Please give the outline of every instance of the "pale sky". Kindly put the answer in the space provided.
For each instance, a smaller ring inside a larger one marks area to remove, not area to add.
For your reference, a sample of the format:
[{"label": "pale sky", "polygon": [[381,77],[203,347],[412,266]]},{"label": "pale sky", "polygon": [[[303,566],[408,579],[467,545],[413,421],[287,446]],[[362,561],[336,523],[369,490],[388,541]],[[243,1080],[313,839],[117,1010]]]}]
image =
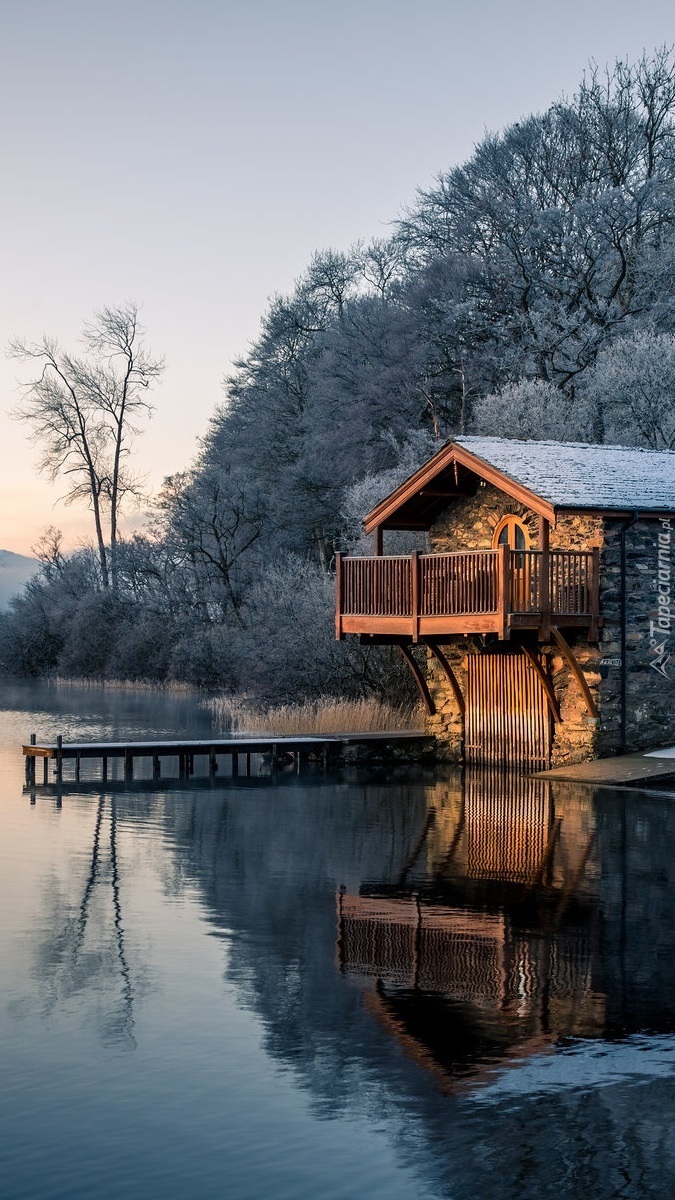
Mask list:
[{"label": "pale sky", "polygon": [[[164,476],[188,466],[214,407],[222,398],[221,381],[231,362],[254,339],[269,296],[288,291],[317,248],[345,249],[356,240],[386,235],[388,225],[438,171],[463,160],[486,130],[495,130],[573,90],[590,58],[601,64],[675,41],[675,8],[664,0],[569,0],[555,4],[540,0],[417,0],[416,4],[394,0],[239,0],[115,0],[0,0],[0,89],[2,145],[0,345],[14,334],[37,339],[46,331],[76,350],[81,323],[98,307],[132,299],[142,304],[149,345],[168,362],[165,376],[155,395],[156,415],[137,447],[136,463],[156,489]],[[54,504],[60,492],[35,476],[35,454],[24,427],[9,419],[21,367],[0,356],[0,547],[27,554],[45,527],[53,523],[65,529],[71,546],[88,533],[88,514]]]}]

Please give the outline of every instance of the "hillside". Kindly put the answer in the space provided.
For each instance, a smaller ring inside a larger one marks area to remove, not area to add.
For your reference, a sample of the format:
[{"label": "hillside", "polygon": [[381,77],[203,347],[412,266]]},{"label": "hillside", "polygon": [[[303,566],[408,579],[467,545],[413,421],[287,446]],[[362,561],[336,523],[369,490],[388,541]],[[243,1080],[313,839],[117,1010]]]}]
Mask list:
[{"label": "hillside", "polygon": [[20,591],[29,578],[34,574],[39,565],[35,559],[8,551],[0,549],[0,609],[6,609],[11,597]]}]

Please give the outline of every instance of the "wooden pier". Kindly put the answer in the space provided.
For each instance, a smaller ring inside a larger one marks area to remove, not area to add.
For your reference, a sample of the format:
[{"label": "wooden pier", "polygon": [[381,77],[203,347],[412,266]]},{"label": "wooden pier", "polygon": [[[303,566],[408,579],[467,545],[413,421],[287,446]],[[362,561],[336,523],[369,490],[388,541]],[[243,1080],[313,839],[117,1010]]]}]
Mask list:
[{"label": "wooden pier", "polygon": [[576,764],[554,767],[538,773],[535,777],[545,780],[570,782],[591,786],[608,786],[632,784],[636,786],[656,780],[672,780],[675,785],[675,757],[666,755],[660,757],[656,751],[646,753],[632,753],[595,759]]},{"label": "wooden pier", "polygon": [[195,760],[201,760],[202,776],[216,778],[221,766],[220,760],[225,759],[229,767],[229,777],[250,776],[253,756],[268,756],[273,765],[292,764],[299,770],[302,762],[312,760],[326,768],[350,748],[381,752],[409,749],[416,753],[433,748],[434,739],[419,732],[409,732],[342,734],[314,736],[271,736],[221,739],[138,742],[67,742],[60,736],[53,742],[38,742],[35,733],[21,749],[25,759],[26,783],[35,785],[38,759],[43,762],[43,783],[48,783],[50,762],[57,782],[63,779],[64,764],[73,763],[75,781],[79,781],[83,762],[97,760],[101,763],[100,780],[107,782],[110,761],[122,761],[125,781],[134,780],[134,764],[140,761],[151,762],[153,780],[162,778],[162,765],[177,764],[177,778],[187,780],[195,774]]}]

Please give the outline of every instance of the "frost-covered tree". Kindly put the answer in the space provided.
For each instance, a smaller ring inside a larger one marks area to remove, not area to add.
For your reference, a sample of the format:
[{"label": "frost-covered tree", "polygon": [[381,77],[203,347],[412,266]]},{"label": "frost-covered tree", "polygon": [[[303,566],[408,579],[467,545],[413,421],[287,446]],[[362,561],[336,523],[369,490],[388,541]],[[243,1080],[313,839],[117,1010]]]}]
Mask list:
[{"label": "frost-covered tree", "polygon": [[469,161],[439,176],[435,187],[420,193],[418,203],[401,224],[398,235],[407,247],[411,262],[425,271],[443,256],[461,256],[475,271],[470,293],[475,318],[473,346],[490,345],[505,382],[523,375],[541,377],[573,394],[578,378],[629,318],[641,319],[654,298],[659,255],[671,253],[675,220],[675,58],[665,47],[633,65],[619,62],[609,71],[590,70],[574,96],[481,141]]},{"label": "frost-covered tree", "polygon": [[599,354],[594,368],[587,379],[585,391],[594,414],[596,429],[600,439],[610,443],[633,444],[659,450],[675,450],[675,334],[637,332],[618,339]]},{"label": "frost-covered tree", "polygon": [[561,389],[542,379],[524,379],[516,383],[506,385],[496,393],[483,397],[476,402],[471,433],[503,437],[538,440],[579,441],[591,440],[593,436],[593,415],[587,403],[578,399],[570,400]]},{"label": "frost-covered tree", "polygon": [[[387,469],[365,475],[346,489],[341,505],[342,533],[341,547],[345,552],[368,555],[373,552],[370,540],[363,532],[363,521],[366,515],[422,465],[441,446],[428,431],[415,431],[398,443],[393,437],[389,438],[390,446],[395,456],[395,464]],[[406,553],[424,543],[424,534],[392,531],[387,534],[387,550],[391,553]]]}]

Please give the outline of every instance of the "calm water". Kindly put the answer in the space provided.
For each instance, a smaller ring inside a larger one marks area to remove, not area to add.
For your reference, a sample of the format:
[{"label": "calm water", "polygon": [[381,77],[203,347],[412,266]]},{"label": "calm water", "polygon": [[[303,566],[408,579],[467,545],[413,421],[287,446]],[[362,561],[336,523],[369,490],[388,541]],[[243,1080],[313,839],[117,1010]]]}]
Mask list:
[{"label": "calm water", "polygon": [[210,721],[193,700],[0,684],[0,890],[1,986],[0,1195],[4,1198],[148,1197],[321,1200],[421,1198],[671,1197],[675,1182],[675,796],[633,791],[590,791],[491,776],[412,770],[367,779],[351,774],[177,784],[65,782],[61,793],[25,794],[20,744],[30,734],[113,738],[208,734]]}]

